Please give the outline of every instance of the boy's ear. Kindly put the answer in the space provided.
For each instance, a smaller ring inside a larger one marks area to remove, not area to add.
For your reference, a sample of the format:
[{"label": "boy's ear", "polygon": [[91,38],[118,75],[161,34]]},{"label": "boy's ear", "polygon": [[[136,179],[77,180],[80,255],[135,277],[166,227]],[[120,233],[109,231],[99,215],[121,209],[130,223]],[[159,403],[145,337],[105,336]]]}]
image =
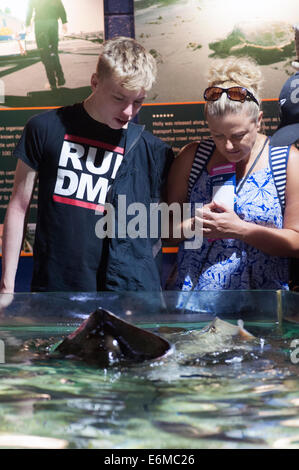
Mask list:
[{"label": "boy's ear", "polygon": [[99,81],[98,75],[95,73],[93,73],[91,77],[91,85],[92,91],[95,91],[96,87],[97,88]]}]

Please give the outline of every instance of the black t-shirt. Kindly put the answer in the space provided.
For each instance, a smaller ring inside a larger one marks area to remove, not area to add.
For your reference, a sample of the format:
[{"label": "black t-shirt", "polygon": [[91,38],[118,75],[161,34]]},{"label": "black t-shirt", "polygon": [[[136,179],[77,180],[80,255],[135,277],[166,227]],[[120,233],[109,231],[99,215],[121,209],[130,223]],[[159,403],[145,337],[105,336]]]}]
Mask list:
[{"label": "black t-shirt", "polygon": [[32,284],[32,291],[93,291],[101,289],[101,279],[104,272],[106,257],[103,242],[95,233],[96,223],[103,214],[107,195],[124,157],[126,130],[114,130],[92,119],[84,109],[81,103],[40,114],[31,119],[25,127],[23,134],[14,154],[39,173],[39,202],[34,250],[34,270]]}]

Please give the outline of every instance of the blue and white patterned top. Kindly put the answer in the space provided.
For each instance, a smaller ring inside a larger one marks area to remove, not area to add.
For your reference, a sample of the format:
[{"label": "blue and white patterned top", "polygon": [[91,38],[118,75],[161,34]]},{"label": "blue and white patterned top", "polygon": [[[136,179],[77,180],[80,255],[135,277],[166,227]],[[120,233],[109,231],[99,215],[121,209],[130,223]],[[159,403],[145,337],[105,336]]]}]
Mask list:
[{"label": "blue and white patterned top", "polygon": [[[243,289],[281,289],[288,290],[288,259],[269,255],[237,239],[216,239],[209,252],[210,242],[204,237],[201,249],[184,249],[184,241],[180,244],[178,256],[178,276],[175,288],[183,291],[198,290]],[[251,173],[236,197],[236,204],[235,209],[240,218],[261,225],[272,227],[283,228],[283,217],[271,169],[267,167]],[[205,168],[192,188],[190,202],[206,204],[212,201],[212,191],[211,178]]]}]

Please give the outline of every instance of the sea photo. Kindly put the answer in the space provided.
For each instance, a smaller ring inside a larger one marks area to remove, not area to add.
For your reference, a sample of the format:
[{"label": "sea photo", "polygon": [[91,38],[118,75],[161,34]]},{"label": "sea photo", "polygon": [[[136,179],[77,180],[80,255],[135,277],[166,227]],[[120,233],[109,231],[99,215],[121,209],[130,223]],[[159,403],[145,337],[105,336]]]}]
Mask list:
[{"label": "sea photo", "polygon": [[157,59],[159,66],[158,80],[148,98],[148,102],[157,103],[172,103],[203,101],[203,92],[207,83],[207,71],[211,60],[232,55],[240,56],[245,55],[254,57],[261,66],[264,78],[263,99],[277,99],[282,85],[290,75],[294,73],[291,62],[296,58],[293,25],[299,22],[299,7],[298,0],[285,0],[282,5],[281,0],[253,0],[249,2],[237,0],[134,0],[136,37]]}]

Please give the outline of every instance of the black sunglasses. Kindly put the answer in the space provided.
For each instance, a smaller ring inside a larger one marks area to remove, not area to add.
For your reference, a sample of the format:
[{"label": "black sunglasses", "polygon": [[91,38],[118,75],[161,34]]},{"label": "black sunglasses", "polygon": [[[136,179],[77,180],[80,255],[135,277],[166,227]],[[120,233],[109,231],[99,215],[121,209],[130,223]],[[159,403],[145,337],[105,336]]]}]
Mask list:
[{"label": "black sunglasses", "polygon": [[217,101],[222,95],[224,91],[230,100],[234,101],[238,101],[243,103],[247,100],[254,101],[259,107],[259,104],[257,100],[251,92],[245,88],[237,86],[228,88],[223,88],[215,86],[209,87],[204,91],[204,97],[206,101]]}]

